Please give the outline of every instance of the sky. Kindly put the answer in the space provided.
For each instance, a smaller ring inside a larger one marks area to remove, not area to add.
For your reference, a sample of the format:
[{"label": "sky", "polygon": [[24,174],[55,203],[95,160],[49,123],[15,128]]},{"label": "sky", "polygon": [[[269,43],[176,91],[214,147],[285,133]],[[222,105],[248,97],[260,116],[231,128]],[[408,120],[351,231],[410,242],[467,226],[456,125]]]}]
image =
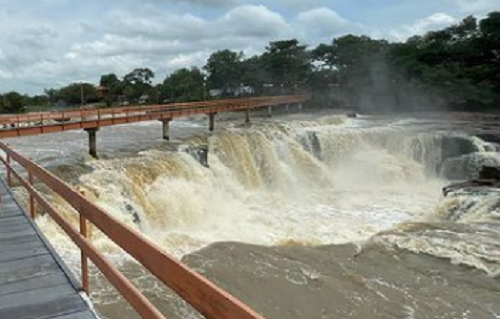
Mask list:
[{"label": "sky", "polygon": [[17,91],[30,94],[41,94],[45,88],[53,88],[80,81],[98,83],[101,74],[114,73],[121,77],[135,68],[149,67],[156,73],[155,82],[161,82],[169,74],[179,68],[204,65],[208,56],[216,50],[227,49],[241,51],[247,56],[261,53],[270,41],[297,38],[303,43],[313,47],[322,42],[329,42],[335,37],[347,34],[365,34],[375,38],[385,38],[393,41],[404,40],[410,36],[445,27],[457,22],[470,14],[481,17],[494,10],[500,11],[500,0],[288,0],[260,1],[254,0],[58,0],[0,0],[0,92]]}]

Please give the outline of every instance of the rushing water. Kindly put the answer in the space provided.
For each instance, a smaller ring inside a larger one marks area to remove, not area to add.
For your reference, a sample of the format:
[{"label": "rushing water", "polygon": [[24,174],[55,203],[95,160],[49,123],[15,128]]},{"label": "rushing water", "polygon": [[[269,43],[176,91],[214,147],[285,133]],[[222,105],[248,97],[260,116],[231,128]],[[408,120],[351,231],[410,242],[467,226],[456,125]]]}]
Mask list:
[{"label": "rushing water", "polygon": [[[500,286],[496,278],[500,273],[500,201],[496,189],[478,193],[456,192],[443,199],[440,190],[452,180],[474,178],[482,164],[500,165],[500,156],[492,134],[484,135],[479,126],[467,120],[368,118],[349,119],[339,115],[304,115],[273,120],[260,120],[250,127],[244,127],[231,120],[226,121],[226,127],[208,136],[198,120],[177,123],[178,140],[166,146],[162,141],[146,141],[157,128],[158,124],[127,126],[110,129],[105,160],[94,161],[69,155],[69,160],[51,155],[33,138],[17,145],[73,183],[90,199],[176,256],[180,257],[269,318],[498,318],[500,314]],[[197,318],[194,313],[128,258],[103,235],[94,229],[91,234],[94,243],[120,266],[158,306],[173,318]],[[131,310],[124,307],[114,291],[102,283],[98,274],[94,273],[94,300],[103,313],[110,318],[136,318]],[[55,225],[44,215],[37,222],[77,270],[78,252]],[[55,154],[68,144],[66,153],[83,152],[84,135],[73,133],[69,136],[59,135],[50,143]],[[63,203],[53,198],[64,215],[77,224],[77,215]]]}]

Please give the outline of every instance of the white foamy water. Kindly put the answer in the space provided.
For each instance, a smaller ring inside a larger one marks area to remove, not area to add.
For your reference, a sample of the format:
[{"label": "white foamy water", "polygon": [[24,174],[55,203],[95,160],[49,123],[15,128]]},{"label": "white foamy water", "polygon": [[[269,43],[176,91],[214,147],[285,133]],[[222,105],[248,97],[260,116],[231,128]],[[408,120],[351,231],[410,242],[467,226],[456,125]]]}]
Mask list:
[{"label": "white foamy water", "polygon": [[[350,119],[340,116],[315,117],[301,116],[294,119],[263,120],[249,128],[232,121],[211,135],[205,134],[204,118],[172,123],[173,133],[184,136],[168,144],[160,140],[160,123],[120,126],[103,133],[102,146],[110,147],[107,160],[85,160],[90,170],[81,170],[81,163],[73,155],[85,152],[86,138],[85,134],[57,135],[52,141],[21,140],[18,149],[25,150],[43,163],[60,163],[71,166],[76,161],[82,173],[74,183],[87,197],[113,216],[139,231],[170,253],[180,258],[215,242],[233,241],[261,245],[282,246],[356,243],[361,257],[354,258],[351,253],[340,256],[332,278],[342,278],[343,271],[355,285],[347,285],[340,295],[357,296],[359,286],[377,295],[371,304],[360,298],[356,307],[369,313],[383,301],[396,309],[404,304],[406,317],[423,315],[416,303],[429,304],[434,295],[427,294],[428,282],[420,285],[419,273],[409,276],[416,280],[415,292],[426,292],[420,301],[409,295],[399,299],[408,288],[401,278],[388,276],[384,282],[372,267],[383,259],[367,259],[365,271],[357,276],[343,266],[346,261],[363,266],[363,249],[381,243],[383,252],[390,247],[386,263],[378,266],[392,276],[393,248],[403,256],[418,254],[433,255],[461,265],[471,266],[494,276],[500,274],[500,237],[498,192],[486,190],[482,193],[456,192],[443,199],[440,189],[452,181],[475,177],[482,164],[500,164],[499,146],[461,132],[438,130],[439,123],[432,122],[429,129],[418,119],[380,119],[368,117]],[[145,292],[162,305],[176,304],[178,299],[135,263],[129,263],[125,254],[98,231],[91,227],[91,237],[94,244],[109,257]],[[92,269],[92,300],[111,318],[135,318],[123,305],[118,294]],[[310,294],[324,278],[324,272],[315,270],[317,260],[307,261],[296,274],[291,270],[297,262],[279,254],[269,260],[280,261],[274,269],[284,272],[288,281],[295,286],[311,286]],[[79,251],[47,216],[39,216],[37,222],[75,272],[79,272]],[[52,198],[56,207],[77,227],[78,215],[58,198]],[[265,265],[242,252],[235,260],[259,265],[248,273],[253,281],[255,272],[266,273]],[[196,318],[181,302],[173,318]],[[325,295],[338,291],[338,281],[331,281],[332,288]],[[312,303],[324,296],[312,294]],[[222,255],[206,262],[225,260]],[[207,167],[203,154],[208,148]],[[390,284],[395,293],[386,292]],[[255,288],[250,295],[262,293]],[[342,252],[345,246],[335,246]],[[323,269],[333,269],[329,263]],[[70,153],[71,159],[61,158]],[[425,270],[428,264],[419,264]],[[121,156],[112,156],[115,151]],[[458,306],[449,304],[450,309]]]},{"label": "white foamy water", "polygon": [[[436,147],[438,139],[432,136],[405,136],[399,128],[374,127],[362,128],[353,121],[337,116],[311,121],[297,121],[256,125],[250,129],[235,128],[219,132],[207,138],[199,138],[187,143],[184,149],[202,144],[209,148],[207,168],[186,152],[152,150],[143,152],[137,157],[90,162],[94,172],[81,176],[79,186],[89,198],[117,218],[136,228],[169,252],[181,256],[218,241],[234,241],[264,245],[306,244],[315,245],[364,241],[380,231],[390,229],[399,223],[417,219],[437,205],[444,182],[426,173],[426,166],[438,165],[425,154]],[[38,222],[56,241],[58,248],[67,252],[72,251],[68,242],[50,222],[43,218]],[[94,243],[109,254],[120,253],[104,236],[94,230],[93,235]],[[76,225],[77,219],[73,212],[62,204],[61,209]]]}]

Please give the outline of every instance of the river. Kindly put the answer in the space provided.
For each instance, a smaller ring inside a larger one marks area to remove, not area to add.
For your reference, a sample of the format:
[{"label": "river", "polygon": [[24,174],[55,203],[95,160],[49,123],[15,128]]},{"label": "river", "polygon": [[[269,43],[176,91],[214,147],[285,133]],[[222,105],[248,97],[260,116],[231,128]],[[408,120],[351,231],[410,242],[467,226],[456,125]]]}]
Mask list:
[{"label": "river", "polygon": [[[98,133],[100,161],[86,157],[86,134],[76,131],[10,140],[11,146],[47,167],[82,191],[88,198],[231,292],[269,319],[294,318],[500,318],[500,200],[495,189],[475,193],[456,192],[443,199],[441,189],[452,181],[474,178],[482,164],[500,165],[499,125],[497,117],[460,114],[443,114],[347,117],[324,112],[277,116],[272,118],[256,117],[250,127],[242,125],[244,118],[234,114],[218,119],[216,132],[208,134],[204,117],[172,122],[171,126],[173,142],[161,141],[161,124],[154,122],[105,128]],[[135,263],[98,231],[92,230],[92,241],[111,259],[171,318],[199,318],[194,312]],[[92,297],[98,309],[108,318],[138,318],[94,269],[92,273]],[[78,276],[79,252],[48,217],[40,216],[37,222]],[[76,224],[78,216],[58,198],[53,199],[60,211]],[[208,149],[207,163],[202,152]]]}]

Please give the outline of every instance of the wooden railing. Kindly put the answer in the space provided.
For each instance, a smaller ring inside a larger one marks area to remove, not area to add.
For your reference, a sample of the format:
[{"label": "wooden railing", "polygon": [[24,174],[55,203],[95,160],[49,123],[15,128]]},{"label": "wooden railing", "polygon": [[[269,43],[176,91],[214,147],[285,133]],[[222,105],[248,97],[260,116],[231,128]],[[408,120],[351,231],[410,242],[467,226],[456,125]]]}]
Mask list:
[{"label": "wooden railing", "polygon": [[[101,253],[96,248],[87,237],[87,222],[91,223],[147,269],[157,278],[174,291],[188,303],[208,319],[265,319],[234,297],[168,254],[161,248],[134,230],[105,212],[57,177],[35,163],[11,149],[7,144],[0,142],[0,148],[6,153],[6,158],[0,156],[0,160],[6,167],[8,185],[12,186],[12,177],[16,178],[29,194],[29,210],[32,217],[36,217],[36,204],[57,223],[70,238],[81,250],[82,286],[85,291],[89,293],[88,270],[87,258],[91,260],[95,265],[125,299],[137,312],[142,318],[153,319],[165,319],[162,313]],[[68,222],[34,186],[35,181],[39,182],[48,187],[73,207],[80,217],[80,229],[78,230]],[[13,166],[14,162],[23,167],[29,177],[25,179]]]},{"label": "wooden railing", "polygon": [[183,103],[175,103],[163,105],[150,105],[101,109],[83,109],[16,115],[6,115],[0,116],[0,138],[49,133],[67,130],[98,127],[158,119],[173,118],[198,114],[207,114],[217,112],[242,110],[259,108],[267,106],[276,106],[304,102],[308,97],[304,95],[256,97]]}]

